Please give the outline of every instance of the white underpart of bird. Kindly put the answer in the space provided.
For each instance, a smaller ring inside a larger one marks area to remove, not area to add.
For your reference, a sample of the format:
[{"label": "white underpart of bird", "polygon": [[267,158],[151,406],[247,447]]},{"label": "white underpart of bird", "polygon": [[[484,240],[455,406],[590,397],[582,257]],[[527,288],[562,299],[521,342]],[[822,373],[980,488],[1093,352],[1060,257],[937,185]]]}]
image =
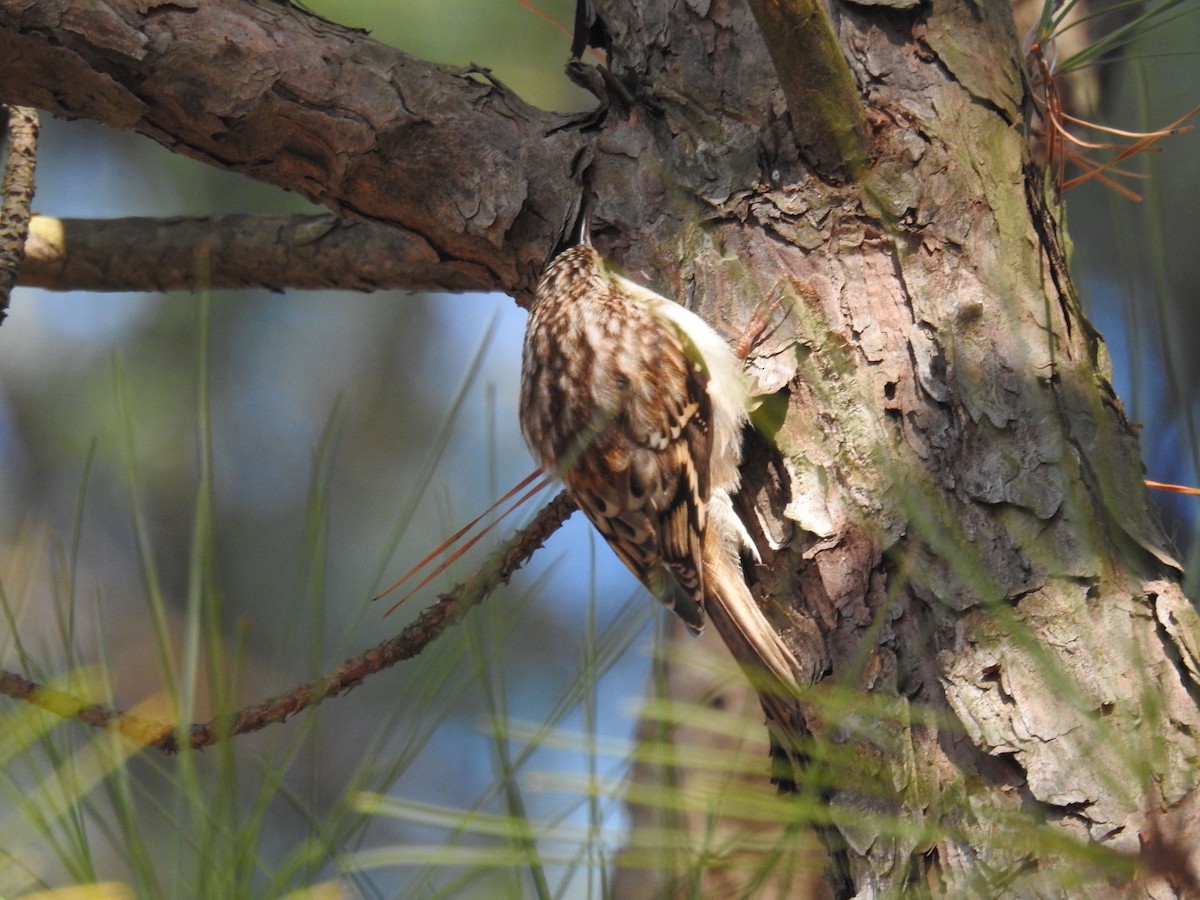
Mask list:
[{"label": "white underpart of bird", "polygon": [[523,352],[520,416],[524,439],[546,473],[560,477],[577,504],[633,574],[697,634],[709,619],[757,691],[773,735],[793,764],[792,774],[776,774],[777,781],[791,781],[808,732],[800,705],[802,669],[793,652],[773,628],[747,586],[741,564],[742,554],[759,563],[759,553],[730,499],[738,491],[748,393],[741,364],[726,340],[698,315],[613,271],[587,241],[560,253],[546,267],[531,305]]}]

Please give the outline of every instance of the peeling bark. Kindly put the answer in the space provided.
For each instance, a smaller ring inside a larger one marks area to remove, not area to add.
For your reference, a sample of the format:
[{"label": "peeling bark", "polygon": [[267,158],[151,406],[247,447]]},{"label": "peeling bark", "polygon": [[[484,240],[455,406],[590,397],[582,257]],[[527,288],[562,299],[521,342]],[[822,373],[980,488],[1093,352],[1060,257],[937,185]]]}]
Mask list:
[{"label": "peeling bark", "polygon": [[[838,36],[867,99],[875,131],[876,167],[860,186],[838,186],[810,177],[778,134],[779,98],[750,105],[751,124],[727,111],[721,125],[736,153],[754,124],[764,165],[702,172],[675,134],[652,143],[677,182],[657,194],[685,197],[701,210],[667,230],[668,202],[643,215],[648,233],[674,235],[668,247],[612,245],[640,278],[666,272],[660,288],[692,301],[736,336],[763,318],[777,325],[752,362],[763,392],[783,392],[789,406],[773,437],[786,462],[784,508],[795,536],[759,573],[763,595],[791,606],[801,646],[825,666],[813,703],[847,688],[870,692],[886,715],[859,714],[856,726],[834,702],[818,739],[855,766],[836,770],[831,798],[842,844],[831,851],[846,880],[830,879],[831,892],[874,896],[920,884],[940,895],[1125,895],[1137,885],[1160,896],[1184,895],[1189,872],[1163,873],[1141,849],[1165,832],[1193,872],[1198,747],[1196,616],[1178,588],[1179,566],[1147,502],[1136,440],[1111,386],[1102,341],[1082,316],[1067,268],[1053,194],[1032,162],[1021,107],[1027,100],[1007,5],[936,2],[908,12],[842,6]],[[647,101],[672,94],[651,62],[625,64],[625,54],[657,58],[688,53],[697,34],[742,41],[741,66],[750,55],[767,64],[729,4],[712,3],[700,21],[663,27],[649,47],[613,47],[614,70],[654,74],[630,90]],[[716,65],[706,96],[736,96],[738,73]],[[682,104],[663,109],[658,130],[684,129]],[[1159,611],[1164,599],[1181,626],[1168,632]],[[664,68],[692,78],[698,67],[685,61]],[[1095,856],[1054,843],[1061,838],[1092,846]],[[613,3],[609,16],[650,16]]]}]

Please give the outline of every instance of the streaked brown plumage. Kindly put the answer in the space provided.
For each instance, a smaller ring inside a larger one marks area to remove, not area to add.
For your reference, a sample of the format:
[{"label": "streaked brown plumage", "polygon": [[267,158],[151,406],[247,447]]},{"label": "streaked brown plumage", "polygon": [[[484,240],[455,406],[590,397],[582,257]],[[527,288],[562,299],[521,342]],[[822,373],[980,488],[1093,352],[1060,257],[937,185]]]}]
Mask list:
[{"label": "streaked brown plumage", "polygon": [[584,243],[563,251],[548,264],[537,289],[525,336],[520,407],[524,438],[546,473],[560,476],[575,501],[630,570],[696,633],[709,618],[757,689],[774,732],[796,759],[798,739],[806,733],[798,702],[800,664],[763,615],[745,583],[739,556],[759,556],[729,497],[738,487],[747,395],[739,363],[725,340],[701,319],[680,306],[610,270],[585,237]]}]

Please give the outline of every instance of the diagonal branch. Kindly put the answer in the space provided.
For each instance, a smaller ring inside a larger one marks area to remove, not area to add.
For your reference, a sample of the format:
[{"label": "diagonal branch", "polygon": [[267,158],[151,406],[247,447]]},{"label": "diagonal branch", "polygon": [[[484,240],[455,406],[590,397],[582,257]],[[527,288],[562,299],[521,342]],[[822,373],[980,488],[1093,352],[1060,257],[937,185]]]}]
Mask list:
[{"label": "diagonal branch", "polygon": [[56,290],[121,291],[160,291],[245,288],[378,290],[393,289],[455,292],[501,290],[493,271],[462,260],[442,257],[417,233],[361,222],[350,222],[331,215],[268,216],[226,215],[194,218],[133,218],[82,220],[35,216],[31,225],[19,284]]},{"label": "diagonal branch", "polygon": [[197,750],[233,736],[261,730],[361,684],[366,677],[415,656],[512,575],[576,509],[574,502],[562,491],[538,512],[534,520],[497,550],[472,577],[445,594],[399,634],[346,661],[330,674],[233,714],[178,729],[169,724],[123,714],[119,710],[89,703],[69,693],[45,687],[11,672],[0,672],[0,694],[20,699],[65,718],[75,718],[87,725],[114,731],[134,741],[172,754],[186,746]]},{"label": "diagonal branch", "polygon": [[565,228],[571,190],[570,166],[583,140],[561,117],[529,106],[481,70],[432,65],[369,39],[364,33],[325,22],[288,4],[225,0],[163,4],[124,0],[0,0],[0,100],[40,107],[67,118],[84,117],[146,135],[177,152],[302,194],[340,214],[398,226],[422,237],[436,255],[488,271],[488,280],[515,294],[530,290],[545,256]]},{"label": "diagonal branch", "polygon": [[793,132],[802,150],[819,171],[857,177],[863,174],[868,160],[868,128],[863,100],[835,36],[824,0],[748,0],[779,78],[793,122]]}]

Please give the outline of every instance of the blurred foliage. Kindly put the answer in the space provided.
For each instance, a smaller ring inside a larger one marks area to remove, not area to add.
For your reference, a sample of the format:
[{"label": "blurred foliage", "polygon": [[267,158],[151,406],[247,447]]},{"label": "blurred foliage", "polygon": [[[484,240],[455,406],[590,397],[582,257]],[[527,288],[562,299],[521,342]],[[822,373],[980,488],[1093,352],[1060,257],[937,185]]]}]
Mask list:
[{"label": "blurred foliage", "polygon": [[367,29],[374,39],[426,60],[455,65],[480,65],[490,68],[496,77],[530,103],[545,109],[565,111],[592,107],[595,99],[570,83],[562,72],[568,58],[575,8],[573,0],[373,0],[306,0],[304,8],[344,25]]},{"label": "blurred foliage", "polygon": [[[1066,194],[1069,228],[1074,247],[1072,270],[1089,316],[1105,336],[1113,362],[1114,383],[1131,418],[1140,424],[1143,457],[1152,480],[1200,486],[1200,434],[1194,385],[1200,382],[1200,359],[1190,338],[1200,324],[1200,263],[1194,250],[1199,240],[1194,212],[1200,199],[1200,131],[1165,139],[1157,152],[1140,154],[1121,166],[1146,177],[1128,184],[1145,199],[1134,204],[1094,181]],[[1134,131],[1151,131],[1177,119],[1200,103],[1200,79],[1196,64],[1196,49],[1200,44],[1200,20],[1193,3],[1171,13],[1168,23],[1135,40],[1120,61],[1107,67],[1102,111],[1096,118],[1106,124]],[[1175,538],[1189,573],[1196,573],[1199,508],[1195,499],[1154,492],[1169,533]]]}]

